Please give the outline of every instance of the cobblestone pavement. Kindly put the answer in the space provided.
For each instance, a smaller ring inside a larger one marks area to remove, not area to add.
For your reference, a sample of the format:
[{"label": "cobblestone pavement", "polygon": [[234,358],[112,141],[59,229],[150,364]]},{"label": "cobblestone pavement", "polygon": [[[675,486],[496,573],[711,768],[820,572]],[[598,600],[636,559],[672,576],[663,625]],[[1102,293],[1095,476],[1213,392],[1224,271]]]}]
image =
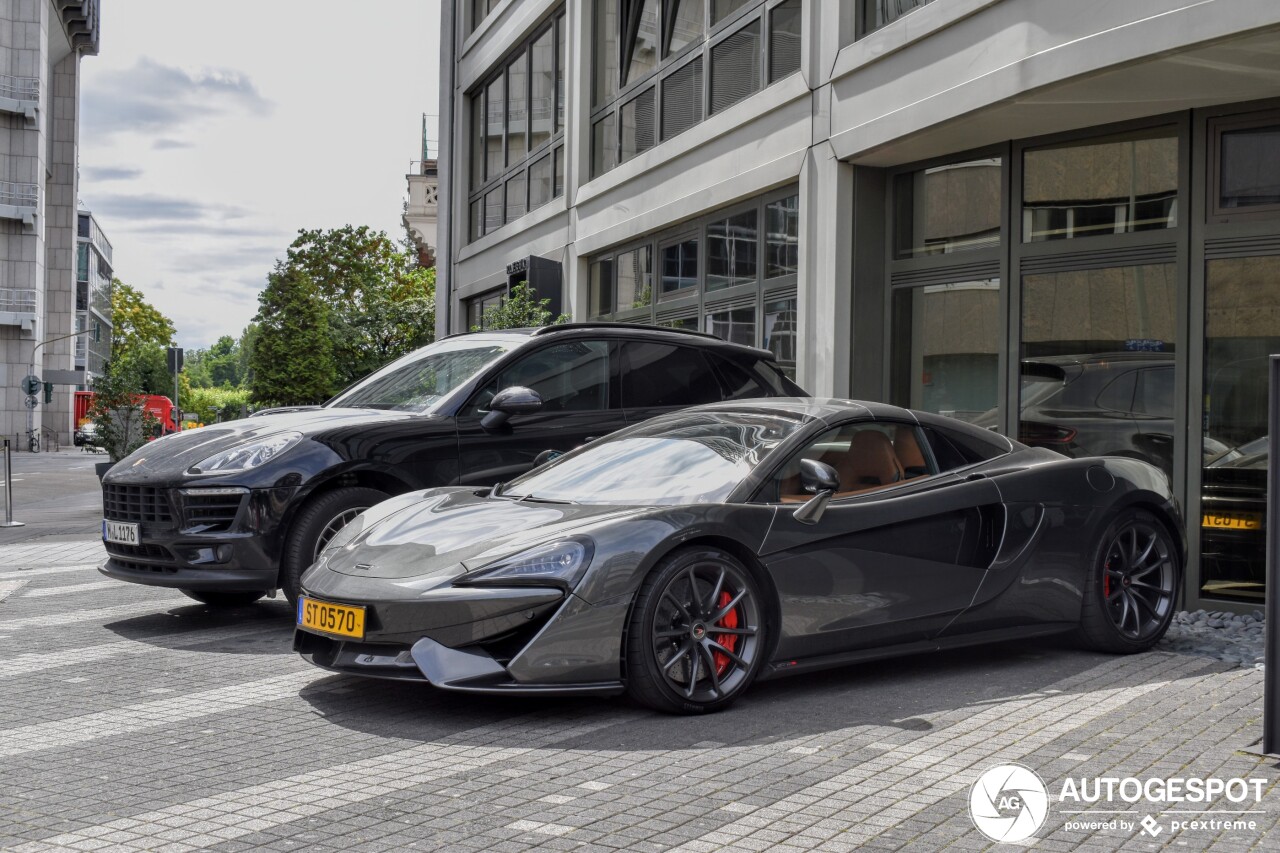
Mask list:
[{"label": "cobblestone pavement", "polygon": [[[1280,850],[1280,764],[1256,754],[1262,714],[1262,671],[1194,654],[1162,651],[1122,658],[1085,653],[1060,643],[1012,644],[868,665],[758,685],[728,712],[701,718],[673,718],[640,710],[621,700],[539,700],[446,695],[424,687],[340,677],[310,667],[290,651],[291,613],[284,601],[267,601],[231,612],[213,612],[173,592],[108,582],[94,571],[102,545],[82,535],[42,535],[0,546],[0,847],[15,850],[574,850],[976,850],[996,847],[971,822],[967,806],[971,786],[987,767],[1014,761],[1038,772],[1053,800],[1046,822],[1024,845],[1040,849]],[[1097,776],[1266,778],[1261,804],[1212,806],[1257,812],[1226,817],[1255,823],[1252,829],[1176,829],[1171,821],[1215,817],[1161,812],[1159,806],[1114,804],[1130,814],[1068,815],[1091,807],[1056,802],[1063,781]],[[1071,822],[1127,820],[1124,828],[1077,829]],[[1137,822],[1154,817],[1155,838]]]}]

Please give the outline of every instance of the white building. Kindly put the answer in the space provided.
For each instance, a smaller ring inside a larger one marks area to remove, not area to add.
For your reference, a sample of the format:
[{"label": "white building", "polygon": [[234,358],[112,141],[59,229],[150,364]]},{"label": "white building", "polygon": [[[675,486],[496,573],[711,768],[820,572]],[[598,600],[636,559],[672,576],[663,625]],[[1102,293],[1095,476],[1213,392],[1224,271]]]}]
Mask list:
[{"label": "white building", "polygon": [[74,339],[74,366],[77,371],[85,371],[86,379],[85,385],[91,385],[93,379],[102,375],[105,363],[110,357],[112,333],[111,301],[113,274],[112,245],[91,212],[80,210],[78,214],[77,236],[76,310],[75,332],[86,332]]},{"label": "white building", "polygon": [[20,383],[32,370],[43,378],[47,371],[75,369],[75,339],[50,340],[76,332],[77,166],[80,58],[98,51],[98,0],[3,0],[0,9],[0,165],[0,434],[25,448],[28,426],[45,430],[45,441],[55,432],[61,442],[70,443],[73,385],[56,385],[52,403],[28,410]]},{"label": "white building", "polygon": [[[1188,606],[1228,600],[1254,606],[1263,594],[1260,535],[1225,544],[1200,527],[1208,457],[1266,435],[1265,353],[1280,351],[1280,4],[1242,0],[596,0],[475,0],[443,4],[439,323],[444,331],[462,331],[514,281],[525,278],[578,320],[597,318],[690,326],[774,349],[810,392],[885,400],[985,422],[1011,435],[1078,454],[1109,452],[1146,457],[1167,470],[1189,519]],[[1110,389],[1078,405],[1071,422],[1056,423],[1036,409],[1037,393],[1083,370],[1106,371]]]}]

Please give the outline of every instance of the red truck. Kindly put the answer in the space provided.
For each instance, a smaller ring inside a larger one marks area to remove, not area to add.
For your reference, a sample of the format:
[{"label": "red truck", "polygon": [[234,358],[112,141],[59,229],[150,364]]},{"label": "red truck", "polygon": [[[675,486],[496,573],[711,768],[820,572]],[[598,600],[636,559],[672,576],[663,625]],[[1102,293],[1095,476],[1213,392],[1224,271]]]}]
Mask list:
[{"label": "red truck", "polygon": [[[175,431],[175,408],[171,400],[167,397],[159,395],[145,395],[144,408],[157,418],[160,423],[162,435]],[[78,429],[89,417],[89,411],[92,405],[93,393],[85,391],[76,391],[74,395],[74,405],[75,423]]]}]

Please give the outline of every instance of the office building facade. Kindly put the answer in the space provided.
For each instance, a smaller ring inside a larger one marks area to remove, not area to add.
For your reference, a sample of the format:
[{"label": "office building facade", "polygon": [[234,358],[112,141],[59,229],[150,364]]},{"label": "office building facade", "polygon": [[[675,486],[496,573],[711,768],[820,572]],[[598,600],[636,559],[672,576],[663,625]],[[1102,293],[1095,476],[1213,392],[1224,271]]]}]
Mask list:
[{"label": "office building facade", "polygon": [[439,321],[443,331],[461,331],[515,281],[526,280],[573,317],[687,326],[771,349],[811,393],[883,400],[963,418],[1071,455],[1116,454],[1147,459],[1167,472],[1188,517],[1187,607],[1253,608],[1263,597],[1260,439],[1266,438],[1266,355],[1280,347],[1280,7],[1239,0],[1077,0],[596,0],[479,0],[444,6]]}]

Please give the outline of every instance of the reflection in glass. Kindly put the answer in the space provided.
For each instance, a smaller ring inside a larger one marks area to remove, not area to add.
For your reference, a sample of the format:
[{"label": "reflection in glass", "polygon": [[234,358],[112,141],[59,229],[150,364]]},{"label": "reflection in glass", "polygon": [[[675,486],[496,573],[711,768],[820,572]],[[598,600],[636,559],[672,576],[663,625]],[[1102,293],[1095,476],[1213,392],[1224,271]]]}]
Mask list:
[{"label": "reflection in glass", "polygon": [[754,282],[757,272],[757,215],[754,209],[709,224],[707,228],[707,289],[711,290]]},{"label": "reflection in glass", "polygon": [[777,360],[778,367],[790,378],[794,380],[796,373],[798,317],[796,297],[766,302],[764,308],[763,347],[773,352]]},{"label": "reflection in glass", "polygon": [[549,201],[552,197],[552,161],[550,155],[545,155],[532,163],[529,170],[529,206],[531,210],[536,208]]},{"label": "reflection in glass", "polygon": [[471,186],[474,190],[484,183],[485,154],[485,147],[486,143],[484,117],[484,101],[483,92],[479,92],[471,97],[471,137],[472,141],[471,156]]},{"label": "reflection in glass", "polygon": [[756,309],[752,307],[707,312],[704,317],[704,331],[731,342],[752,346],[756,346]]},{"label": "reflection in glass", "polygon": [[478,199],[470,203],[469,219],[470,223],[470,238],[473,240],[478,238],[484,234],[484,211],[482,201]]},{"label": "reflection in glass", "polygon": [[533,44],[531,50],[531,63],[530,137],[529,148],[533,150],[546,143],[554,133],[555,111],[555,74],[553,50],[554,34],[553,29],[547,29]]},{"label": "reflection in glass", "polygon": [[500,185],[493,190],[486,194],[484,198],[484,209],[485,225],[484,230],[486,234],[500,227],[503,223],[503,187]]},{"label": "reflection in glass", "polygon": [[441,341],[396,360],[324,405],[331,407],[389,409],[421,412],[426,410],[450,391],[458,387],[515,344],[508,342],[479,341],[454,338]]},{"label": "reflection in glass", "polygon": [[565,173],[564,168],[564,147],[561,145],[555,149],[553,157],[554,161],[554,197],[560,197],[564,192]]},{"label": "reflection in glass", "polygon": [[610,170],[617,165],[617,139],[615,119],[615,114],[611,112],[606,115],[593,126],[592,147],[592,173],[594,177]]},{"label": "reflection in glass", "polygon": [[1048,447],[1071,457],[1115,455],[1144,459],[1170,474],[1182,431],[1172,420],[1173,400],[1156,398],[1162,390],[1172,395],[1173,354],[1177,347],[1175,264],[1153,264],[1024,276],[1022,294],[1021,409],[1018,439],[1034,446]]},{"label": "reflection in glass", "polygon": [[601,105],[610,100],[617,91],[619,62],[618,50],[619,24],[617,16],[619,4],[615,2],[595,3],[594,21],[595,26],[593,58],[594,74],[593,104]]},{"label": "reflection in glass", "polygon": [[1274,125],[1225,131],[1220,136],[1220,184],[1218,208],[1227,209],[1280,205],[1280,125]]},{"label": "reflection in glass", "polygon": [[525,214],[525,174],[522,170],[506,182],[506,221],[509,222]]},{"label": "reflection in glass", "polygon": [[499,174],[504,168],[503,130],[505,105],[503,95],[503,76],[498,76],[486,89],[486,163],[485,174],[487,179]]},{"label": "reflection in glass", "polygon": [[528,54],[522,51],[508,67],[507,148],[507,164],[512,165],[523,159],[527,153],[528,109],[527,95],[528,73]]},{"label": "reflection in glass", "polygon": [[591,264],[590,277],[589,314],[593,319],[610,313],[614,310],[613,295],[613,263],[611,259],[606,259]]},{"label": "reflection in glass", "polygon": [[798,267],[798,233],[799,219],[798,196],[792,196],[768,204],[765,209],[766,225],[766,265],[765,278],[771,278],[796,274]]},{"label": "reflection in glass", "polygon": [[695,315],[690,315],[685,317],[658,319],[657,325],[669,328],[687,330],[697,331],[699,327],[698,317]]},{"label": "reflection in glass", "polygon": [[[663,297],[696,287],[698,271],[698,238],[692,238],[679,243],[661,248],[662,275],[661,284],[661,292]],[[694,326],[697,325],[695,317]]]},{"label": "reflection in glass", "polygon": [[624,43],[625,54],[623,64],[626,71],[623,85],[639,80],[657,67],[659,43],[658,12],[659,0],[633,0],[628,6],[634,19],[626,22],[626,32],[635,34]]},{"label": "reflection in glass", "polygon": [[619,162],[624,162],[652,147],[655,141],[655,123],[654,90],[652,86],[623,105],[620,110],[620,153]]},{"label": "reflection in glass", "polygon": [[641,308],[650,305],[652,301],[652,268],[651,247],[644,246],[618,255],[616,259],[617,309]]},{"label": "reflection in glass", "polygon": [[555,27],[556,39],[556,72],[555,85],[556,89],[555,130],[558,133],[564,129],[565,89],[565,16],[561,15],[557,19]]},{"label": "reflection in glass", "polygon": [[1163,229],[1177,227],[1176,204],[1178,185],[1178,141],[1172,129],[1156,129],[1143,138],[1128,138],[1105,141],[1095,140],[1027,151],[1024,156],[1023,197],[1023,241],[1034,242]]},{"label": "reflection in glass", "polygon": [[895,176],[893,197],[895,257],[899,259],[996,247],[1000,244],[1002,160],[996,157],[943,165]]},{"label": "reflection in glass", "polygon": [[675,419],[659,417],[594,442],[511,482],[504,490],[504,497],[518,498],[524,496],[589,504],[632,502],[637,505],[670,505],[721,502],[755,469],[764,456],[798,428],[800,422],[786,415],[734,414],[681,414]]},{"label": "reflection in glass", "polygon": [[713,25],[724,19],[736,11],[747,5],[752,0],[712,0],[712,11],[711,20]]},{"label": "reflection in glass", "polygon": [[667,23],[667,46],[664,56],[677,53],[686,46],[701,38],[703,34],[705,0],[675,0],[670,4],[674,9],[674,13],[669,15]]},{"label": "reflection in glass", "polygon": [[989,426],[998,426],[998,355],[1001,337],[999,302],[1000,281],[995,278],[895,290],[893,305],[893,400],[901,405]]},{"label": "reflection in glass", "polygon": [[857,0],[860,7],[860,15],[858,32],[859,36],[865,35],[895,21],[904,15],[934,0]]},{"label": "reflection in glass", "polygon": [[1270,353],[1280,352],[1280,255],[1209,261],[1206,266],[1206,308],[1203,422],[1206,448],[1221,448],[1217,456],[1209,459],[1202,473],[1201,524],[1201,592],[1207,596],[1261,602],[1265,589],[1265,520],[1268,466],[1268,366]]}]

